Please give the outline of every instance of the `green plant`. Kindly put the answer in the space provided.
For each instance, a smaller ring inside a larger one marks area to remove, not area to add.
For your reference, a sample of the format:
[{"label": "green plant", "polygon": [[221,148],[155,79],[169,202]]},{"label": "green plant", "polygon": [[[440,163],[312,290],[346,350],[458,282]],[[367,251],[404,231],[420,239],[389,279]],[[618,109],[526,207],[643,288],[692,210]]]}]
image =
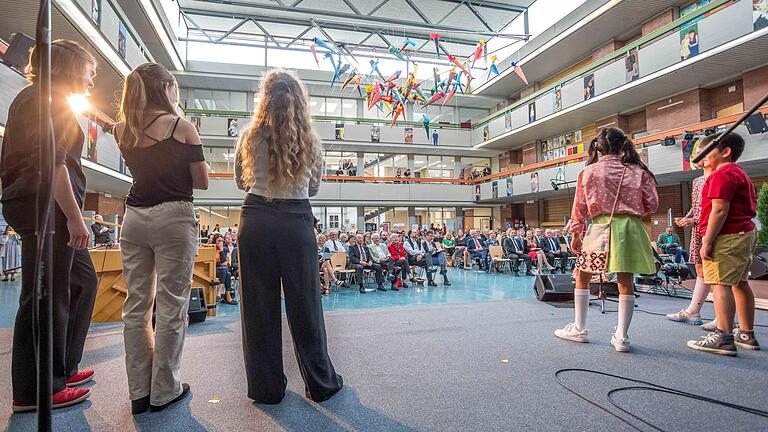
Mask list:
[{"label": "green plant", "polygon": [[761,229],[758,235],[758,244],[763,245],[768,245],[768,182],[763,184],[758,194],[757,201],[757,216],[761,225]]}]

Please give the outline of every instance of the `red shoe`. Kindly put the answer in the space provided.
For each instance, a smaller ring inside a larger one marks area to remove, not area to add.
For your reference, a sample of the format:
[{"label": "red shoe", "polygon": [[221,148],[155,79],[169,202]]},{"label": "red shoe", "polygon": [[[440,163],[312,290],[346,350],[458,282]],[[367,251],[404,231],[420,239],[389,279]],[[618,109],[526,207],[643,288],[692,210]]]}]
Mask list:
[{"label": "red shoe", "polygon": [[[90,389],[86,388],[72,389],[66,388],[53,395],[52,400],[52,408],[55,409],[62,408],[75,405],[86,400],[90,395]],[[33,411],[37,410],[37,405],[34,403],[29,403],[19,402],[14,400],[12,404],[12,409],[14,413]]]},{"label": "red shoe", "polygon": [[66,387],[73,387],[81,385],[91,381],[95,374],[95,370],[90,370],[79,371],[72,376],[67,378],[66,383]]}]

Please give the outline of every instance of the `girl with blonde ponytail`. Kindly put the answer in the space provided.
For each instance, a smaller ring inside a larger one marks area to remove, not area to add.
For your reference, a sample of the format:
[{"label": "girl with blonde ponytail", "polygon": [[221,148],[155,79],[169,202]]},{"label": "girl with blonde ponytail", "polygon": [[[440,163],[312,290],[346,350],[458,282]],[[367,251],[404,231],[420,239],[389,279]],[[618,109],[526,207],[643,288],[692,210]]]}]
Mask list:
[{"label": "girl with blonde ponytail", "polygon": [[[194,126],[176,114],[178,91],[174,77],[160,64],[146,63],[137,67],[125,79],[115,135],[126,163],[134,179],[126,201],[126,210],[120,242],[127,296],[123,306],[124,336],[129,391],[133,415],[149,410],[158,411],[185,397],[190,391],[189,385],[180,381],[180,362],[187,325],[187,313],[194,260],[197,249],[197,227],[193,207],[193,189],[208,189],[208,176],[200,139]],[[154,335],[151,321],[153,304],[156,304]]]},{"label": "girl with blonde ponytail", "polygon": [[314,234],[314,218],[308,197],[315,195],[319,188],[322,170],[322,151],[318,137],[312,129],[306,89],[293,74],[276,69],[266,74],[262,80],[259,101],[250,125],[240,138],[236,153],[236,182],[240,188],[248,191],[242,208],[238,242],[240,255],[242,319],[245,364],[248,383],[248,397],[259,403],[278,403],[283,399],[286,386],[282,363],[280,294],[283,287],[288,319],[308,397],[317,402],[327,400],[342,388],[342,377],[336,373],[329,357],[319,287],[317,246]]}]

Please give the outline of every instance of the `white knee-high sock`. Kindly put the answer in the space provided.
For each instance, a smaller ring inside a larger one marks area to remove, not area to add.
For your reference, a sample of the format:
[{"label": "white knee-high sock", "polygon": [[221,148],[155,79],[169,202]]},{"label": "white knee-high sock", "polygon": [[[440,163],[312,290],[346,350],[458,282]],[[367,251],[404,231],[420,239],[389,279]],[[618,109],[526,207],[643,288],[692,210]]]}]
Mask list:
[{"label": "white knee-high sock", "polygon": [[696,314],[700,313],[700,311],[710,291],[710,286],[706,284],[703,277],[697,277],[694,289],[689,307],[687,308],[687,312],[691,314]]},{"label": "white knee-high sock", "polygon": [[586,322],[587,312],[589,300],[590,291],[587,289],[574,289],[574,296],[575,322],[577,329],[582,330],[586,330]]},{"label": "white knee-high sock", "polygon": [[634,295],[619,295],[618,310],[618,323],[615,335],[618,339],[627,337],[628,328],[629,328],[633,314],[634,309],[635,297]]}]

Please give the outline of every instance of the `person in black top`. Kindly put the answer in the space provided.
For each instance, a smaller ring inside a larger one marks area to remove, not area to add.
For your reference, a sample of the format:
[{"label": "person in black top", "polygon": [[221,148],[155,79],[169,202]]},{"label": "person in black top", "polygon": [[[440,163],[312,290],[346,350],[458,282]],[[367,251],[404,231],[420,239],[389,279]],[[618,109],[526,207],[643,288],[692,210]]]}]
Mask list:
[{"label": "person in black top", "polygon": [[230,255],[235,253],[233,248],[232,252],[225,246],[225,237],[219,234],[215,234],[213,240],[216,253],[216,273],[220,283],[224,290],[223,297],[218,293],[216,294],[220,297],[216,300],[232,305],[236,305],[238,303],[234,299],[233,295],[234,293],[232,285],[232,272]]},{"label": "person in black top", "polygon": [[110,234],[114,232],[114,228],[112,228],[104,224],[103,217],[98,214],[94,216],[94,223],[91,225],[91,229],[94,235],[94,242],[96,245],[107,244],[113,243]]},{"label": "person in black top", "polygon": [[[89,232],[81,213],[85,195],[85,178],[80,161],[85,137],[74,114],[67,103],[67,97],[72,94],[85,94],[92,87],[97,64],[92,55],[75,42],[57,39],[51,46],[51,110],[55,150],[56,148],[53,193],[57,208],[53,217],[55,232],[53,239],[53,272],[55,276],[51,289],[53,320],[53,409],[84,401],[91,394],[88,388],[69,388],[91,380],[94,370],[78,370],[96,296],[97,277],[87,250]],[[35,267],[38,260],[35,213],[38,186],[40,182],[38,155],[41,144],[38,132],[39,110],[38,58],[33,49],[27,74],[30,85],[21,90],[10,106],[0,162],[0,176],[3,186],[2,202],[4,219],[14,226],[22,238],[22,284],[13,336],[13,353],[11,370],[13,390],[13,412],[36,410],[37,373],[34,336],[35,282]]]},{"label": "person in black top", "polygon": [[[192,273],[197,247],[198,230],[193,205],[193,189],[208,189],[208,177],[199,136],[193,124],[176,116],[178,91],[175,79],[162,65],[147,62],[134,69],[125,79],[118,123],[114,129],[121,152],[133,176],[133,182],[129,192],[120,243],[127,294],[123,307],[126,366],[133,414],[148,410],[159,411],[189,394],[189,385],[180,381],[180,362],[187,325],[187,309],[190,296]],[[153,302],[156,306],[154,335],[151,322]]]},{"label": "person in black top", "polygon": [[[70,94],[85,94],[92,86],[97,63],[92,55],[75,42],[57,39],[51,45],[51,109],[55,151],[55,164],[53,193],[56,205],[53,221],[56,227],[52,246],[54,282],[50,288],[52,300],[52,344],[53,409],[84,401],[91,394],[88,388],[67,388],[89,381],[94,374],[92,370],[78,370],[89,326],[97,289],[97,279],[90,256],[85,249],[89,239],[89,231],[81,215],[85,194],[85,176],[80,165],[84,136],[76,117],[66,101]],[[34,329],[35,290],[34,275],[38,259],[35,214],[38,186],[40,182],[38,155],[41,145],[38,129],[39,121],[39,105],[38,60],[35,50],[31,52],[27,78],[31,84],[23,89],[10,105],[0,160],[0,178],[2,182],[2,211],[7,222],[16,228],[22,239],[22,285],[13,336],[12,362],[13,412],[36,410],[37,374]]]}]

